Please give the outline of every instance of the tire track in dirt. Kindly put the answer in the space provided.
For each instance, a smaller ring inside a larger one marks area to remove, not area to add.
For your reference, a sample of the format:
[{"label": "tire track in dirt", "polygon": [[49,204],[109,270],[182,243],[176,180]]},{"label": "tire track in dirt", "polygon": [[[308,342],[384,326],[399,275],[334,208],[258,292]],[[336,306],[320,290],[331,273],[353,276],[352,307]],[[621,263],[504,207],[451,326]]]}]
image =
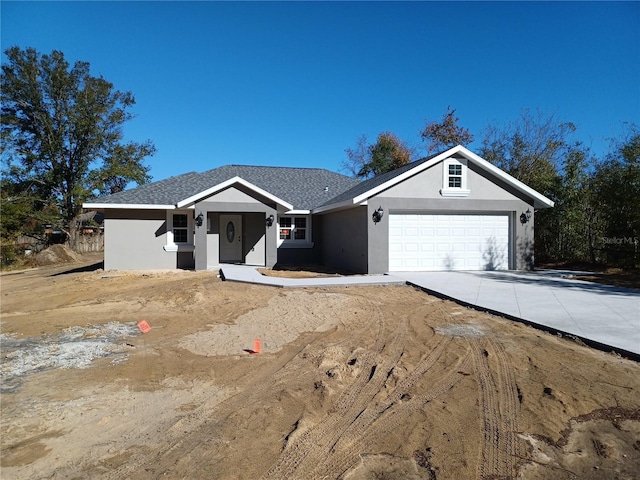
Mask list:
[{"label": "tire track in dirt", "polygon": [[[373,305],[375,313],[375,321],[378,325],[378,331],[373,349],[357,358],[361,361],[360,370],[354,381],[343,392],[333,406],[329,415],[323,421],[292,439],[285,449],[277,463],[261,477],[265,479],[300,478],[309,478],[307,471],[316,466],[316,462],[321,461],[343,430],[356,418],[361,414],[384,384],[389,363],[395,364],[400,359],[405,343],[406,321],[400,322],[389,344],[384,331],[385,327],[384,316],[379,306]],[[384,350],[385,356],[381,356]]]},{"label": "tire track in dirt", "polygon": [[500,344],[492,339],[484,338],[470,342],[473,354],[474,367],[479,387],[482,423],[482,441],[480,461],[478,468],[478,476],[483,479],[502,478],[515,478],[519,454],[518,427],[517,419],[519,407],[517,396],[517,389],[514,375],[504,351]]},{"label": "tire track in dirt", "polygon": [[[325,469],[336,465],[336,452],[347,458],[358,458],[359,450],[353,450],[362,440],[363,432],[381,415],[399,401],[406,391],[410,390],[425,372],[433,366],[445,351],[450,338],[441,338],[431,350],[429,354],[425,355],[408,376],[401,380],[382,403],[372,403],[377,395],[384,390],[389,377],[401,358],[404,347],[407,324],[404,319],[398,326],[390,341],[390,347],[383,350],[378,348],[373,353],[379,360],[374,365],[375,369],[365,381],[364,376],[357,379],[343,394],[334,406],[332,415],[320,424],[304,433],[305,438],[300,443],[285,450],[278,463],[269,470],[263,478],[303,478],[307,479],[332,478]],[[361,371],[361,375],[368,371],[368,362]],[[338,449],[338,445],[347,446],[347,451],[343,453],[344,448]],[[379,434],[384,434],[385,425]],[[432,305],[428,310],[432,312]]]},{"label": "tire track in dirt", "polygon": [[[353,295],[357,300],[358,307],[365,312],[361,321],[362,325],[359,325],[355,328],[365,328],[368,330],[376,330],[375,341],[372,348],[373,352],[368,352],[364,355],[357,356],[363,362],[357,378],[367,378],[374,365],[375,353],[384,350],[387,339],[384,334],[385,324],[383,315],[381,314],[380,307],[370,301],[367,297],[360,295]],[[269,381],[265,382],[270,391],[266,393],[256,393],[256,401],[262,401],[267,396],[273,397],[277,392],[281,390],[288,380],[284,380],[277,388],[272,389]],[[347,410],[354,399],[347,395],[341,395],[334,406],[334,410]],[[293,445],[298,447],[298,451],[303,453],[302,456],[304,458],[309,449],[313,450],[317,445],[312,441],[306,445],[299,445],[299,438]],[[239,405],[237,404],[231,406],[235,412],[247,407],[246,402],[242,401]],[[316,366],[309,367],[307,360],[303,365],[298,365],[298,367],[308,371],[316,369]],[[349,344],[348,338],[339,342],[338,345]],[[359,386],[366,386],[366,381]],[[275,477],[277,478],[288,478],[286,477]]]},{"label": "tire track in dirt", "polygon": [[[264,368],[247,380],[246,386],[221,402],[213,405],[205,404],[179,420],[158,435],[166,435],[165,445],[158,448],[158,454],[152,459],[134,460],[109,474],[109,478],[117,479],[124,478],[140,478],[159,477],[170,473],[181,460],[188,458],[190,463],[198,472],[207,471],[207,466],[213,462],[224,445],[224,441],[216,440],[220,435],[220,428],[232,415],[275,396],[297,375],[302,371],[310,368],[308,359],[302,359],[302,354],[314,340],[325,333],[318,332],[311,335],[307,343],[296,350],[280,356],[275,363]],[[366,313],[362,317],[377,318],[378,332],[374,349],[383,349],[385,338],[383,334],[384,323],[378,309],[363,297],[355,296],[359,307]],[[185,434],[183,426],[187,423],[192,423],[191,430]],[[370,319],[367,323],[367,328],[372,328]]]},{"label": "tire track in dirt", "polygon": [[[375,406],[364,415],[343,435],[335,446],[330,459],[317,467],[312,478],[339,478],[359,463],[361,452],[369,452],[380,439],[391,432],[396,430],[407,418],[416,412],[424,409],[426,404],[450,390],[457,383],[465,377],[457,372],[469,368],[471,364],[471,357],[467,354],[452,368],[434,381],[433,386],[423,393],[406,399],[414,384],[410,381],[403,385],[399,385],[388,400]],[[441,341],[414,372],[421,370],[426,374],[435,365],[446,349],[450,339]]]},{"label": "tire track in dirt", "polygon": [[[164,444],[156,449],[157,453],[153,459],[144,459],[136,463],[133,459],[125,465],[109,474],[109,478],[116,480],[123,478],[154,478],[169,475],[173,468],[182,459],[191,457],[195,469],[197,465],[203,465],[197,457],[214,455],[218,448],[214,442],[224,443],[218,440],[219,434],[219,426],[239,409],[250,407],[263,399],[263,396],[273,396],[289,381],[303,369],[305,365],[301,363],[295,364],[285,364],[285,365],[266,381],[253,384],[251,390],[242,389],[216,405],[204,404],[178,420],[162,432],[157,432],[158,436],[165,437]],[[190,424],[190,430],[185,435],[185,429]]]}]

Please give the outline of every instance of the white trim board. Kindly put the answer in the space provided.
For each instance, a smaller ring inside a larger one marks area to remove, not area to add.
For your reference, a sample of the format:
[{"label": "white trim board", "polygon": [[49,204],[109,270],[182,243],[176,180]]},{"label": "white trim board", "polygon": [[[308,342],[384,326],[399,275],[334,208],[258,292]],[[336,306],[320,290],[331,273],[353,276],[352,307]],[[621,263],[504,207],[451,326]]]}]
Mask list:
[{"label": "white trim board", "polygon": [[175,205],[153,204],[133,204],[99,203],[92,203],[83,203],[82,208],[85,209],[128,209],[140,209],[161,210],[174,209],[177,207]]}]

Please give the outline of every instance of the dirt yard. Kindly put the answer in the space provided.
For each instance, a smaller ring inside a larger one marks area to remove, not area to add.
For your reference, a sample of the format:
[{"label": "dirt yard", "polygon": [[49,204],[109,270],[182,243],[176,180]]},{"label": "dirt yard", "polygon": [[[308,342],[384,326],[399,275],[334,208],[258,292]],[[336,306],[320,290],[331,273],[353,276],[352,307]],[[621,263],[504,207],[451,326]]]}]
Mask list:
[{"label": "dirt yard", "polygon": [[[640,478],[640,364],[437,298],[409,287],[361,287],[289,290],[220,281],[215,272],[144,273],[104,272],[91,267],[98,259],[1,275],[1,479],[154,479],[158,478],[213,479],[623,479]],[[145,319],[152,330],[143,335],[136,324]],[[261,339],[262,353],[251,355],[255,338]]]}]

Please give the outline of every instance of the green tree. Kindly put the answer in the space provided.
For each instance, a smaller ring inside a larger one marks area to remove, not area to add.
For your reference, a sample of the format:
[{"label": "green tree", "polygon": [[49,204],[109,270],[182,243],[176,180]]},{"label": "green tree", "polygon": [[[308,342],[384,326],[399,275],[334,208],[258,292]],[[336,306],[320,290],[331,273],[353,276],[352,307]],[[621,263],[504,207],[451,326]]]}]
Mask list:
[{"label": "green tree", "polygon": [[535,228],[545,230],[538,233],[538,238],[544,247],[542,257],[554,261],[590,261],[595,262],[595,247],[598,234],[598,225],[594,213],[594,206],[590,183],[588,153],[580,144],[576,144],[568,150],[567,154],[563,161],[561,171],[556,175],[551,195],[555,203],[555,208],[541,212],[541,223]]},{"label": "green tree", "polygon": [[434,121],[427,123],[420,134],[423,141],[427,143],[428,147],[428,153],[430,154],[439,150],[444,150],[459,145],[465,146],[473,142],[474,138],[472,134],[465,128],[458,126],[459,118],[455,116],[455,110],[448,106],[441,122]]},{"label": "green tree", "polygon": [[5,178],[16,190],[30,184],[33,189],[20,192],[23,197],[32,197],[34,207],[52,202],[58,206],[61,218],[71,229],[70,239],[73,243],[75,225],[74,218],[80,213],[82,202],[98,193],[109,193],[121,190],[130,182],[141,184],[150,181],[149,168],[143,162],[145,157],[153,155],[155,148],[149,140],[142,144],[124,141],[122,126],[134,116],[128,111],[135,103],[132,93],[115,90],[112,84],[103,78],[91,76],[89,63],[79,61],[72,66],[66,61],[62,52],[54,50],[51,54],[41,54],[32,48],[11,47],[5,51],[7,63],[2,65],[0,84],[2,92],[1,105],[1,131],[3,142],[2,158]]},{"label": "green tree", "polygon": [[356,147],[354,149],[348,148],[345,150],[348,160],[343,163],[343,168],[351,173],[353,176],[361,178],[369,178],[401,167],[411,162],[412,156],[412,151],[405,143],[394,134],[388,131],[379,134],[375,144],[368,144],[365,134],[358,138]]},{"label": "green tree", "polygon": [[625,135],[623,140],[614,141],[611,151],[605,160],[597,166],[592,179],[593,196],[598,200],[596,206],[602,226],[602,233],[601,244],[604,256],[609,264],[623,266],[640,266],[640,132],[637,126],[633,125]]},{"label": "green tree", "polygon": [[535,242],[536,262],[577,260],[580,256],[574,246],[588,243],[582,235],[580,223],[584,215],[587,191],[585,187],[586,158],[587,152],[571,139],[576,129],[573,123],[560,121],[555,115],[546,115],[540,112],[533,113],[525,108],[517,120],[509,123],[503,127],[491,125],[485,130],[480,152],[482,157],[555,202],[556,208],[539,210],[536,215]]}]

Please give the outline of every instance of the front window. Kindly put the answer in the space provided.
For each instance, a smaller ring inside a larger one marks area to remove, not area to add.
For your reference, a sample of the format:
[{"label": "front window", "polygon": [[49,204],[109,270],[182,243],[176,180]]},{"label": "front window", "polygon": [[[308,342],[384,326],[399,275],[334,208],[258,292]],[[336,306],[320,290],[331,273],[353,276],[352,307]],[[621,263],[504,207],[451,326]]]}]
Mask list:
[{"label": "front window", "polygon": [[305,243],[310,241],[309,227],[308,222],[308,217],[304,216],[282,216],[278,218],[279,226],[279,244],[285,243],[289,244],[300,243]]},{"label": "front window", "polygon": [[188,239],[188,218],[186,214],[173,214],[173,239],[174,243],[187,243]]},{"label": "front window", "polygon": [[291,217],[280,217],[280,240],[289,240],[293,237],[291,236],[292,230],[292,221]]},{"label": "front window", "polygon": [[294,240],[306,240],[306,221],[307,219],[303,217],[296,217],[294,220]]},{"label": "front window", "polygon": [[182,252],[193,251],[194,247],[194,216],[193,211],[185,210],[180,211],[168,210],[166,213],[166,243],[163,247],[165,251],[172,252]]}]

